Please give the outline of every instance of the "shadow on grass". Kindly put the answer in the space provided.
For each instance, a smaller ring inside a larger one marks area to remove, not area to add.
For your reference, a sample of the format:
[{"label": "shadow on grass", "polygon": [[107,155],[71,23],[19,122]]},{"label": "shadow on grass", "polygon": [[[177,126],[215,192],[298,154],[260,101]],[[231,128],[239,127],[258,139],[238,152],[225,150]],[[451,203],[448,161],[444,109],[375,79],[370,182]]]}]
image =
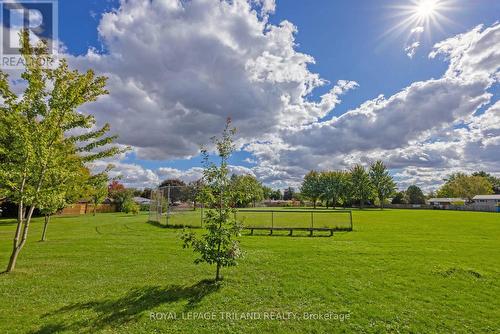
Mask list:
[{"label": "shadow on grass", "polygon": [[187,287],[176,285],[172,285],[165,288],[157,286],[152,286],[134,289],[130,290],[127,294],[120,298],[116,299],[109,299],[72,304],[59,309],[53,312],[43,315],[44,318],[56,317],[66,314],[71,316],[63,316],[69,319],[78,317],[73,313],[78,313],[89,310],[95,315],[89,317],[85,316],[80,320],[72,322],[57,321],[54,323],[47,324],[32,333],[53,333],[64,332],[93,333],[108,328],[114,328],[114,327],[137,321],[144,312],[155,308],[161,305],[185,300],[187,303],[185,307],[186,311],[196,307],[199,302],[206,296],[217,291],[220,285],[212,280],[202,280],[194,285]]},{"label": "shadow on grass", "polygon": [[362,211],[360,212],[367,211],[391,211],[391,208],[386,208],[382,209],[374,207],[366,207],[362,209],[358,207],[337,207],[334,209],[330,207],[329,208],[323,207],[318,207],[315,209],[311,207],[278,207],[278,211],[279,210],[283,209],[283,211],[292,210],[316,211],[326,211],[330,212],[343,211],[351,211],[355,212]]},{"label": "shadow on grass", "polygon": [[17,220],[6,219],[4,220],[0,220],[0,227],[5,226],[10,226],[17,225]]},{"label": "shadow on grass", "polygon": [[192,229],[200,229],[203,227],[200,225],[194,225],[174,224],[170,224],[168,225],[162,224],[156,221],[147,221],[147,223],[153,226],[161,228],[170,229],[185,229],[183,228]]},{"label": "shadow on grass", "polygon": [[147,223],[153,226],[161,228],[166,228],[166,225],[160,223],[156,221],[154,221],[148,220]]}]

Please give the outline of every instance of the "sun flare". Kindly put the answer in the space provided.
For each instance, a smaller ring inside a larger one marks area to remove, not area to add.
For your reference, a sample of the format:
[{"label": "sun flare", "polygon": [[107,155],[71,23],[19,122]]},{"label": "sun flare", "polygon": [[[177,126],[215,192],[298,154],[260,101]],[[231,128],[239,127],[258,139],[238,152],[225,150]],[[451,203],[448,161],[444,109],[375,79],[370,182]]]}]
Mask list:
[{"label": "sun flare", "polygon": [[425,19],[435,15],[438,9],[438,2],[435,0],[421,0],[416,6],[415,12],[421,19]]},{"label": "sun flare", "polygon": [[455,23],[447,16],[457,9],[457,0],[398,0],[399,4],[391,5],[393,16],[398,22],[385,32],[384,35],[394,34],[395,35],[407,33],[411,35],[417,32],[420,34],[424,33],[426,38],[430,37],[432,30],[438,30],[443,31],[444,27]]}]

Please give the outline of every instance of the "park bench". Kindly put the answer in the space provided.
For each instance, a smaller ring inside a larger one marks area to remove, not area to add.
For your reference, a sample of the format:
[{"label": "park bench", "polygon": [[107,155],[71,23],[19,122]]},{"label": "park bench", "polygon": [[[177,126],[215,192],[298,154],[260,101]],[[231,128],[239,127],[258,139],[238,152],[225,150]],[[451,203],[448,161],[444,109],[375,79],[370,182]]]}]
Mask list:
[{"label": "park bench", "polygon": [[309,232],[309,236],[313,236],[313,232],[316,231],[330,232],[330,236],[333,236],[334,228],[314,228],[308,227],[310,228],[290,227],[246,227],[244,228],[250,230],[250,235],[254,235],[254,230],[269,230],[271,236],[273,233],[273,231],[289,231],[289,236],[293,236],[293,231],[307,231]]}]

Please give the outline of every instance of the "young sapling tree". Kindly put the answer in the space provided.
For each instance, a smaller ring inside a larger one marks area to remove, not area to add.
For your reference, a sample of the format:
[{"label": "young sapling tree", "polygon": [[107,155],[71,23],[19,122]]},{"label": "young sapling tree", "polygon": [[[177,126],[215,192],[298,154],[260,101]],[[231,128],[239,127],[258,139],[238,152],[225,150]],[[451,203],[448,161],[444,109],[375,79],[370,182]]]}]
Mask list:
[{"label": "young sapling tree", "polygon": [[200,196],[207,210],[202,223],[207,232],[200,237],[192,232],[185,232],[182,236],[184,247],[191,247],[200,255],[195,261],[196,265],[203,262],[216,265],[215,282],[221,281],[221,267],[237,266],[237,260],[242,254],[238,242],[235,238],[241,235],[242,226],[234,218],[235,209],[230,206],[235,195],[233,190],[230,186],[230,179],[228,165],[228,160],[234,150],[233,141],[235,130],[231,125],[230,119],[228,119],[221,138],[212,138],[218,152],[219,164],[210,161],[209,151],[202,149],[204,160],[203,183]]}]

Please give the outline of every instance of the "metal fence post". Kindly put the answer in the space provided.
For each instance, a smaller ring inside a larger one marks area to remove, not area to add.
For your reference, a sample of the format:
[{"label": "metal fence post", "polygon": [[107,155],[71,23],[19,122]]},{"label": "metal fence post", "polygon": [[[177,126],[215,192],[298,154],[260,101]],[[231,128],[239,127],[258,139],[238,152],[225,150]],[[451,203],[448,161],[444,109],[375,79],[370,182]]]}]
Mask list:
[{"label": "metal fence post", "polygon": [[171,187],[172,186],[168,185],[167,192],[167,208],[166,223],[167,227],[169,225],[170,207],[170,201]]},{"label": "metal fence post", "polygon": [[271,227],[274,228],[274,211],[271,211],[272,225]]},{"label": "metal fence post", "polygon": [[157,217],[157,221],[161,224],[162,209],[163,203],[162,204],[163,196],[163,190],[160,190],[159,195],[160,195],[160,199],[159,204],[157,207],[156,215]]},{"label": "metal fence post", "polygon": [[311,228],[314,228],[314,224],[313,213],[311,210]]}]

